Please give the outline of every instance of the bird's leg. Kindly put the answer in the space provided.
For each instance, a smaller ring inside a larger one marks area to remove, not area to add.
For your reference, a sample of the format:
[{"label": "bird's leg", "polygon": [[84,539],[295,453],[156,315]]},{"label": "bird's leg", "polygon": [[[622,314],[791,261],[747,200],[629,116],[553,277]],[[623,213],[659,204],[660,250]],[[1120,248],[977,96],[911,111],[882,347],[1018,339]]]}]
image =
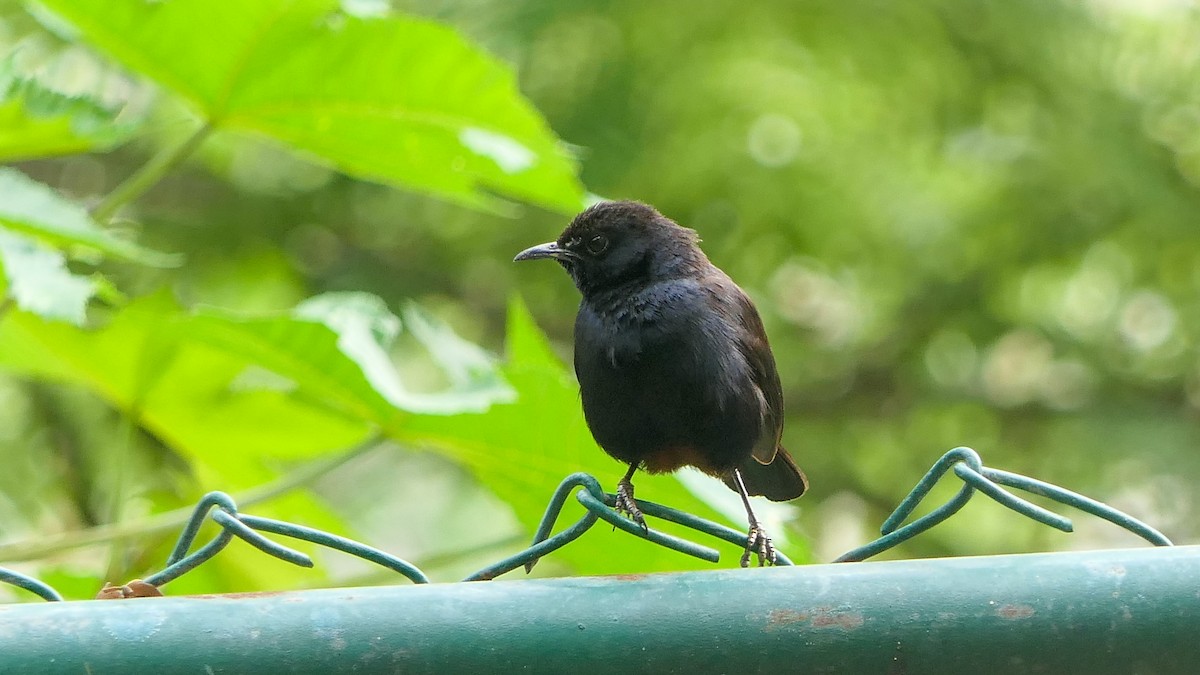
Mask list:
[{"label": "bird's leg", "polygon": [[648,533],[648,527],[645,522],[643,515],[634,498],[634,488],[631,479],[636,470],[638,465],[635,463],[630,465],[629,469],[624,476],[618,483],[615,507],[617,512],[626,515],[641,527],[644,533]]},{"label": "bird's leg", "polygon": [[748,567],[751,555],[756,553],[758,560],[759,566],[776,564],[776,553],[771,540],[759,522],[752,510],[747,492],[739,469],[734,469],[733,474],[735,482],[747,513],[749,523],[748,540],[740,562],[742,568]]}]

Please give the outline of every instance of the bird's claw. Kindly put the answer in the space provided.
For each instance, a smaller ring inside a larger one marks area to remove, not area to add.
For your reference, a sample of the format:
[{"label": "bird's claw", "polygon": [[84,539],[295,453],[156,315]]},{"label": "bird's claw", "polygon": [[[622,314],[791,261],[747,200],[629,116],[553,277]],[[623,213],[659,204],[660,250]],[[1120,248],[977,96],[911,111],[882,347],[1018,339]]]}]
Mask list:
[{"label": "bird's claw", "polygon": [[632,483],[622,480],[618,484],[614,509],[619,513],[626,516],[640,526],[644,534],[648,534],[648,528],[643,515],[634,498],[634,489]]},{"label": "bird's claw", "polygon": [[771,540],[761,525],[756,522],[751,522],[746,546],[740,561],[741,567],[748,568],[752,553],[757,556],[759,566],[770,565],[776,565],[777,555]]}]

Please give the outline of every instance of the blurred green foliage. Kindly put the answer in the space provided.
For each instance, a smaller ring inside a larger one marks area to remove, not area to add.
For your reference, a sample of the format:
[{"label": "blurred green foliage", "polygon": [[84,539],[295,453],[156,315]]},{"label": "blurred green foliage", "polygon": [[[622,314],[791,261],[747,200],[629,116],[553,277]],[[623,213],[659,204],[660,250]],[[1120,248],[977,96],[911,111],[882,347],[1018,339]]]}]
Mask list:
[{"label": "blurred green foliage", "polygon": [[[31,558],[30,569],[85,593],[90,579],[124,580],[159,567],[177,527],[138,527],[152,513],[184,507],[210,488],[274,497],[249,510],[359,537],[451,580],[520,546],[560,477],[586,469],[610,485],[622,470],[590,442],[566,364],[576,292],[557,269],[508,264],[516,250],[554,237],[582,199],[575,166],[591,193],[646,201],[701,234],[707,252],[756,298],[775,349],[789,410],[785,441],[812,479],[812,493],[772,515],[792,558],[826,560],[862,542],[934,460],[956,444],[976,447],[989,465],[1029,474],[1115,504],[1185,542],[1196,541],[1200,365],[1194,345],[1200,326],[1200,78],[1200,17],[1190,4],[1166,0],[685,3],[384,0],[273,2],[48,0],[0,7],[0,157],[25,160],[0,175],[0,224],[26,248],[0,244],[11,304],[0,322],[0,539],[0,563]],[[1136,544],[1136,539],[1080,516],[1072,536],[1024,521],[992,504],[978,504],[895,552],[906,557]],[[351,564],[319,557],[319,571],[294,570],[237,546],[169,587],[170,593],[295,587],[388,579]],[[599,528],[538,567],[538,574],[693,568],[697,563]],[[740,525],[733,494],[697,476],[645,478],[638,495]],[[75,288],[47,312],[23,288]],[[377,432],[395,445],[346,452]],[[114,522],[135,533],[107,537]]]}]

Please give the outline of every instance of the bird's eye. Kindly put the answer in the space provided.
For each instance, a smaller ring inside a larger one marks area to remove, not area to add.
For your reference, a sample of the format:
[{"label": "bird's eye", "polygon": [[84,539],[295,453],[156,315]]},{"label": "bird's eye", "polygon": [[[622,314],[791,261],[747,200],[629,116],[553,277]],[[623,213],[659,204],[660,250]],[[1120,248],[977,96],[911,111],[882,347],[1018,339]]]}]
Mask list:
[{"label": "bird's eye", "polygon": [[593,255],[598,255],[604,252],[608,246],[608,239],[602,235],[595,235],[586,244],[587,251]]}]

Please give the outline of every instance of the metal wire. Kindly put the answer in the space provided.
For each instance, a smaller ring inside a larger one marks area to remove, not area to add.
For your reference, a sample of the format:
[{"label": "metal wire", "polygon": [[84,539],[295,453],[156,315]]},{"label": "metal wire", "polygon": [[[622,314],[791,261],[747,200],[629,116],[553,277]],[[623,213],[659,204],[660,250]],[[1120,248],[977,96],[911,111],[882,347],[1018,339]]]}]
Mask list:
[{"label": "metal wire", "polygon": [[[1001,485],[1017,488],[1099,516],[1130,531],[1159,546],[1171,546],[1170,540],[1152,527],[1107,505],[1062,488],[1018,474],[984,467],[978,454],[970,448],[960,447],[948,452],[937,461],[883,524],[880,538],[839,556],[834,562],[861,561],[891,548],[937,525],[962,508],[978,490],[1005,506],[1037,521],[1066,532],[1074,531],[1070,520],[1005,491]],[[925,498],[936,483],[951,469],[964,483],[956,495],[930,513],[906,525],[901,525]]]},{"label": "metal wire", "polygon": [[[718,562],[720,553],[716,550],[652,529],[643,530],[640,526],[615,510],[616,495],[604,492],[596,478],[586,473],[577,473],[569,476],[561,482],[554,492],[535,533],[531,546],[520,552],[474,573],[464,580],[470,581],[490,579],[523,566],[528,573],[540,558],[575,540],[600,520],[604,520],[618,529],[660,545],[711,562]],[[672,522],[743,547],[747,544],[747,534],[687,513],[648,501],[635,500],[644,515]],[[575,494],[576,498],[588,511],[581,518],[559,534],[549,536],[570,495],[577,488],[583,488]],[[793,565],[786,556],[777,553],[777,565]]]},{"label": "metal wire", "polygon": [[7,568],[0,567],[0,582],[6,583],[31,592],[48,601],[63,601],[64,599],[56,590],[47,584],[36,579]]},{"label": "metal wire", "polygon": [[[1063,488],[1028,477],[983,466],[980,456],[970,448],[960,447],[947,452],[929,470],[882,525],[880,538],[839,556],[835,562],[860,561],[891,548],[939,524],[961,509],[979,491],[1014,511],[1067,533],[1073,530],[1071,520],[1008,492],[1003,485],[1039,495],[1097,516],[1135,533],[1156,546],[1172,546],[1168,538],[1148,525],[1110,506]],[[146,578],[145,582],[159,588],[214,557],[236,537],[272,556],[306,568],[314,566],[310,556],[279,544],[258,533],[265,532],[302,540],[348,553],[391,570],[418,584],[429,583],[428,577],[414,564],[356,541],[301,525],[239,513],[233,499],[223,492],[210,492],[199,501],[161,571]],[[718,550],[652,529],[644,529],[614,509],[616,496],[603,490],[596,478],[583,472],[567,476],[555,489],[529,547],[467,576],[466,581],[489,580],[523,566],[527,572],[541,559],[577,539],[602,520],[636,537],[713,563],[719,560]],[[743,548],[747,545],[747,533],[660,504],[636,500],[644,515],[667,521]],[[904,525],[939,480],[951,471],[964,483],[955,495],[929,513]],[[0,581],[31,592],[48,601],[62,601],[62,596],[43,581],[0,567]],[[551,534],[572,493],[585,510],[578,520],[556,534]],[[210,520],[221,528],[211,540],[192,551],[202,526]],[[793,565],[785,555],[778,553],[777,565]]]},{"label": "metal wire", "polygon": [[1066,489],[1032,478],[1001,470],[984,468],[983,475],[994,482],[1025,490],[1025,491],[1047,497],[1102,518],[1130,531],[1157,546],[1173,546],[1172,542],[1158,530],[1139,520],[1114,508],[1100,502]]},{"label": "metal wire", "polygon": [[300,539],[345,552],[392,570],[419,584],[429,583],[427,576],[414,565],[380,550],[340,536],[295,524],[254,516],[243,515],[238,518],[251,528]]}]

